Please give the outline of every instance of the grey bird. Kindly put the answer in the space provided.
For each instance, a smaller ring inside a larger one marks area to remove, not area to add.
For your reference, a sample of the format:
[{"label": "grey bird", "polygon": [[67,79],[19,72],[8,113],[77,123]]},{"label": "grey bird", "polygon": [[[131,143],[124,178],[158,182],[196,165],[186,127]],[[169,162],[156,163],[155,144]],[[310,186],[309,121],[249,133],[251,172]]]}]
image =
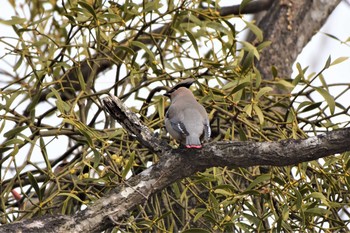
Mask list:
[{"label": "grey bird", "polygon": [[172,137],[177,140],[188,148],[201,148],[202,146],[200,138],[204,132],[204,140],[207,141],[209,140],[211,132],[210,125],[207,112],[203,106],[197,102],[193,94],[189,89],[184,86],[179,85],[181,86],[177,86],[166,93],[165,96],[169,96],[171,100],[171,104],[169,107],[165,117],[165,125],[167,130]]}]

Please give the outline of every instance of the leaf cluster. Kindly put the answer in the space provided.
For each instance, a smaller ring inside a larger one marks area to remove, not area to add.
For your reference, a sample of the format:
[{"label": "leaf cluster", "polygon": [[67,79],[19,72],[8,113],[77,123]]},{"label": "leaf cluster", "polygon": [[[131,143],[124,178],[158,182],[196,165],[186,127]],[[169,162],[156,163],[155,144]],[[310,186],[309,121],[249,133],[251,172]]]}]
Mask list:
[{"label": "leaf cluster", "polygon": [[[31,1],[25,6],[11,2],[19,13],[11,19],[0,21],[11,26],[16,34],[16,38],[0,37],[0,43],[6,45],[7,51],[3,58],[8,62],[8,71],[3,67],[1,71],[6,77],[1,83],[0,131],[2,136],[0,148],[1,178],[1,220],[3,224],[20,219],[51,213],[72,214],[121,185],[129,185],[127,179],[158,161],[158,156],[145,148],[114,121],[102,107],[101,95],[111,93],[125,102],[131,110],[138,113],[141,120],[161,138],[176,146],[167,135],[164,126],[164,115],[169,104],[162,92],[185,78],[195,78],[195,85],[191,89],[200,103],[207,109],[213,133],[212,140],[273,141],[290,138],[300,139],[323,131],[349,126],[348,109],[340,100],[349,90],[349,83],[328,84],[323,72],[346,58],[329,59],[320,73],[307,75],[307,69],[297,64],[298,75],[291,80],[279,77],[278,70],[272,67],[271,77],[262,77],[255,65],[262,50],[269,46],[269,42],[264,40],[262,32],[257,26],[240,15],[221,17],[216,10],[220,7],[213,3],[208,9],[202,9],[197,1],[144,1],[140,3],[96,0],[92,1]],[[334,157],[288,167],[212,168],[173,184],[131,212],[115,229],[120,231],[205,232],[288,231],[319,231],[347,229],[349,215],[347,203],[349,203],[349,157],[346,153]],[[254,34],[255,42],[246,41],[242,35],[247,32]],[[345,88],[336,96],[330,94],[333,87]],[[20,194],[21,199],[14,199],[13,189]],[[315,93],[322,97],[323,101],[314,101]],[[31,12],[29,17],[21,14],[20,10]],[[338,116],[345,117],[340,122]]]}]

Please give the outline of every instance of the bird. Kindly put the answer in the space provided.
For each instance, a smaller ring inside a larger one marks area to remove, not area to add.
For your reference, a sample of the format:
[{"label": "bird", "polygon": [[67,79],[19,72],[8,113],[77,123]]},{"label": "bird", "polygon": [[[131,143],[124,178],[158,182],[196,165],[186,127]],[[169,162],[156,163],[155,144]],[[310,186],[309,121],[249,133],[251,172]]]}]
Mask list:
[{"label": "bird", "polygon": [[166,93],[164,95],[170,98],[171,103],[165,115],[165,126],[168,132],[171,136],[182,144],[184,144],[186,148],[203,148],[200,140],[200,138],[204,132],[204,140],[208,141],[210,137],[211,131],[208,115],[205,109],[202,105],[198,103],[190,89],[188,89],[189,85],[177,85]]}]

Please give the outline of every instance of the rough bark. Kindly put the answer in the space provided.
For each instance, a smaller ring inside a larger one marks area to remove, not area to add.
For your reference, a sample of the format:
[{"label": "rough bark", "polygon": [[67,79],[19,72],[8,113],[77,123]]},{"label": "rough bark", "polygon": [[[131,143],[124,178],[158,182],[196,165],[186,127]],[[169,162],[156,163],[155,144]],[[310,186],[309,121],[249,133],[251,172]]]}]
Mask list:
[{"label": "rough bark", "polygon": [[151,151],[159,153],[169,149],[169,146],[165,143],[157,138],[153,136],[151,130],[141,123],[140,119],[129,109],[127,108],[119,98],[111,96],[113,97],[107,97],[103,99],[103,102],[107,111],[110,113],[113,118],[120,122],[124,129],[128,131],[129,135],[135,135],[140,142],[146,147],[150,149]]},{"label": "rough bark", "polygon": [[[39,218],[17,222],[0,227],[0,232],[100,232],[118,224],[132,209],[148,200],[150,196],[162,190],[177,180],[187,177],[197,172],[213,166],[242,167],[261,165],[283,166],[296,164],[309,161],[350,150],[350,127],[302,140],[285,140],[277,142],[241,142],[237,141],[229,142],[214,142],[206,145],[201,149],[168,149],[162,145],[156,145],[160,148],[164,148],[160,161],[141,173],[131,178],[119,187],[84,210],[72,216],[46,216]],[[120,102],[112,105],[108,102],[118,102],[118,99],[108,97],[104,101],[110,107],[117,108],[112,111],[108,110],[111,114],[118,113],[114,117],[123,125],[128,132],[140,134],[144,133],[136,130],[140,125],[125,124],[125,122],[134,121],[136,115],[128,110],[126,114],[118,114],[127,108]],[[143,135],[135,135],[140,139]],[[152,134],[150,139],[155,138]],[[145,129],[145,126],[140,126]]]},{"label": "rough bark", "polygon": [[264,32],[264,40],[271,41],[271,45],[261,53],[261,58],[257,65],[264,79],[272,79],[271,67],[274,66],[278,71],[278,76],[282,78],[290,78],[292,71],[292,66],[297,57],[305,46],[319,30],[325,22],[330,14],[340,2],[341,0],[330,1],[316,0],[293,1],[287,0],[275,0],[267,13],[260,21],[258,27]]}]

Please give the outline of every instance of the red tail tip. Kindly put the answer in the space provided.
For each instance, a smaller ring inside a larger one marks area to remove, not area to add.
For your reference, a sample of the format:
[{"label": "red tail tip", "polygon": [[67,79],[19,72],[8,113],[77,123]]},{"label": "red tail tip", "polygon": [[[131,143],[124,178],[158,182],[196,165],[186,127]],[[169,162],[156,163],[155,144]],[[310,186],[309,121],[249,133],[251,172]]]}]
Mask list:
[{"label": "red tail tip", "polygon": [[21,196],[17,191],[13,189],[12,191],[11,189],[11,192],[15,199],[16,200],[18,201],[21,200]]},{"label": "red tail tip", "polygon": [[198,149],[202,148],[202,145],[186,145],[186,148],[193,148]]}]

